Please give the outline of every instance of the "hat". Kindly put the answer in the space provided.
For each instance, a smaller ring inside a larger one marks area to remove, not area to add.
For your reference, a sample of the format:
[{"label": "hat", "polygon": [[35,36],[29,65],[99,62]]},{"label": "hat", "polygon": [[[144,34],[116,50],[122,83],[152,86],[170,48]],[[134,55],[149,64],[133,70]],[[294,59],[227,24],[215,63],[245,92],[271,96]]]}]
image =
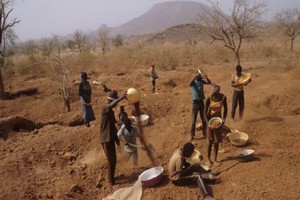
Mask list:
[{"label": "hat", "polygon": [[83,79],[87,79],[87,73],[84,71],[82,71],[81,74],[81,78]]},{"label": "hat", "polygon": [[114,90],[110,92],[107,97],[108,100],[114,100],[118,99],[118,95],[116,91]]}]

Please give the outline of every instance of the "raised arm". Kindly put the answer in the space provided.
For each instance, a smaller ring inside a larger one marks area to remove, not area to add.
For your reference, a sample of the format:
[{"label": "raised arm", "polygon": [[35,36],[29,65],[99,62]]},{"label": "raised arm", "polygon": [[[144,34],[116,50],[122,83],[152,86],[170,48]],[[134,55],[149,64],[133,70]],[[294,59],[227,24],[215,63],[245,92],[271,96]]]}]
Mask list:
[{"label": "raised arm", "polygon": [[206,84],[212,84],[211,80],[206,76],[206,80],[203,80],[203,83]]},{"label": "raised arm", "polygon": [[191,88],[194,84],[194,81],[201,75],[196,75],[190,82],[189,84]]},{"label": "raised arm", "polygon": [[124,95],[122,96],[108,104],[109,109],[111,109],[117,106],[118,103],[125,98],[126,98],[126,95]]}]

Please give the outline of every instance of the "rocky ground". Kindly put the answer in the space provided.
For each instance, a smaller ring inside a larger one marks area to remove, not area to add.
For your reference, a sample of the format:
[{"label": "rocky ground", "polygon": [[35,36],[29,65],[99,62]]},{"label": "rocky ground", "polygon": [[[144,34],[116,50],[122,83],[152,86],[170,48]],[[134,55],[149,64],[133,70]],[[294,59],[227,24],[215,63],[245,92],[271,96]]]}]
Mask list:
[{"label": "rocky ground", "polygon": [[[133,185],[137,179],[139,174],[152,165],[145,152],[139,151],[139,167],[134,168],[123,160],[123,147],[118,148],[118,160],[116,172],[116,185],[112,187],[108,185],[106,160],[99,142],[99,113],[101,106],[105,103],[106,95],[100,86],[93,85],[93,106],[97,119],[92,123],[92,127],[88,128],[81,124],[81,106],[78,95],[78,86],[73,85],[71,90],[72,110],[68,113],[63,107],[62,97],[59,84],[45,77],[15,75],[12,85],[11,94],[30,88],[38,88],[37,93],[22,95],[10,100],[0,100],[0,160],[0,199],[101,199],[121,188]],[[207,189],[214,198],[219,200],[262,199],[266,200],[283,199],[295,200],[300,198],[299,178],[300,148],[299,138],[300,118],[300,89],[299,85],[300,75],[300,66],[294,67],[273,66],[263,63],[245,62],[244,67],[245,71],[252,73],[252,81],[245,89],[246,104],[244,120],[231,122],[228,117],[226,124],[230,127],[248,133],[250,138],[248,143],[242,147],[233,146],[228,140],[224,139],[219,152],[220,166],[212,166],[212,170],[221,170],[219,183],[207,185]],[[157,152],[157,163],[165,168],[164,177],[160,184],[152,188],[143,188],[143,194],[142,199],[171,199],[202,199],[202,194],[196,186],[180,187],[174,186],[167,177],[167,167],[169,159],[175,149],[188,141],[190,137],[188,131],[190,125],[191,109],[191,97],[188,82],[193,78],[196,68],[188,67],[179,67],[172,71],[156,71],[160,77],[157,82],[157,94],[152,96],[150,78],[145,75],[146,67],[133,73],[122,75],[95,73],[91,76],[91,81],[95,79],[103,81],[110,87],[121,93],[125,92],[129,87],[136,87],[141,93],[141,111],[150,116],[150,122],[143,130],[145,138],[153,144]],[[227,96],[230,114],[231,110],[232,92],[230,85],[230,77],[235,68],[227,63],[202,67],[210,78],[221,86],[221,91]],[[251,162],[241,163],[231,158],[237,150],[250,148],[255,150],[255,160]],[[202,138],[199,130],[196,134],[197,139],[194,143],[202,154],[206,155],[207,141]],[[133,108],[125,99],[118,105],[124,105],[127,112],[132,114]],[[205,86],[206,97],[211,91],[211,86]],[[202,164],[207,162],[205,155]],[[74,81],[79,77],[72,77]]]}]

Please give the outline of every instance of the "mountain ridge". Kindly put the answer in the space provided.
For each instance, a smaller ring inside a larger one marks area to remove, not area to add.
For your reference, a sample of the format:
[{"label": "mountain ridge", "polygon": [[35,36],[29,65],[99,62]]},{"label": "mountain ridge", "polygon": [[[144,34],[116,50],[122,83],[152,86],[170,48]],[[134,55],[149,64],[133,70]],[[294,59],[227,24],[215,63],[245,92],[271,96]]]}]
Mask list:
[{"label": "mountain ridge", "polygon": [[171,27],[183,24],[195,23],[196,18],[203,8],[210,8],[204,4],[198,2],[190,1],[170,1],[168,2],[158,3],[152,6],[152,8],[145,13],[138,17],[136,17],[129,21],[119,26],[113,28],[102,24],[100,28],[101,31],[101,27],[106,27],[106,30],[109,30],[109,35],[113,37],[120,34],[127,37],[133,35],[140,35],[158,32],[166,29]]}]

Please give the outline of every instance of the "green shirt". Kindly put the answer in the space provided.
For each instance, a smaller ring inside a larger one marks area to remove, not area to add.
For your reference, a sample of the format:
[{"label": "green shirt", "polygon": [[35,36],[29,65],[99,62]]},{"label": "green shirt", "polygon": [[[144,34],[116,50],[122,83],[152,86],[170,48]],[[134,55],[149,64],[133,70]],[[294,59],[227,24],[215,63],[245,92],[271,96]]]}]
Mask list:
[{"label": "green shirt", "polygon": [[203,87],[203,83],[202,81],[194,80],[191,86],[192,100],[204,100],[205,98]]}]

